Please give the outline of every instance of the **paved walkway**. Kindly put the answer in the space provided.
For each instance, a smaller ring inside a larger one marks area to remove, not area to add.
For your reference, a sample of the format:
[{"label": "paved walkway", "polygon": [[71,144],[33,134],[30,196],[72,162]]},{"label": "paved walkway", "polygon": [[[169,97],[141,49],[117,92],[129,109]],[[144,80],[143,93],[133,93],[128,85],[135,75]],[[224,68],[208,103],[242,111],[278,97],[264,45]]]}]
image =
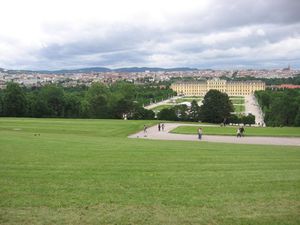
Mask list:
[{"label": "paved walkway", "polygon": [[258,124],[264,124],[264,121],[263,114],[257,101],[254,95],[247,95],[249,96],[245,96],[245,111],[246,113],[250,113],[255,116],[255,123]]},{"label": "paved walkway", "polygon": [[166,105],[170,104],[168,105],[173,105],[172,101],[174,101],[172,100],[176,101],[176,99],[180,98],[180,96],[176,96],[159,102],[154,103],[144,107],[146,109],[152,109],[158,106],[162,105]]},{"label": "paved walkway", "polygon": [[[205,135],[205,126],[216,126],[214,125],[201,125],[201,127],[204,127],[204,133],[202,141],[209,142],[233,143],[238,144],[258,144],[267,145],[296,146],[300,146],[300,138],[276,137],[246,137],[238,138],[234,136],[209,135]],[[129,138],[141,138],[145,139],[166,140],[170,140],[193,141],[199,141],[197,135],[179,134],[175,134],[168,132],[179,126],[198,126],[200,125],[192,124],[166,123],[164,131],[159,132],[156,124],[148,129],[146,136],[143,131],[137,133],[129,136]]]}]

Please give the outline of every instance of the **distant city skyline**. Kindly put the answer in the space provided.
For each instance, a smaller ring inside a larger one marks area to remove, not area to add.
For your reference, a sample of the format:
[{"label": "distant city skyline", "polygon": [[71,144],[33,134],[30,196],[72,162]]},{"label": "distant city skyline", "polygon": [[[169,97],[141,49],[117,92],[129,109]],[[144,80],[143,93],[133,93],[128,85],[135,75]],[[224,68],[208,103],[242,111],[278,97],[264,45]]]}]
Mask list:
[{"label": "distant city skyline", "polygon": [[221,69],[278,69],[290,66],[294,69],[300,69],[300,0],[259,0],[254,2],[249,0],[184,0],[154,0],[150,1],[132,0],[112,0],[108,1],[90,0],[1,0],[0,27],[0,68],[11,69],[46,70],[73,69],[91,67],[106,67],[110,68],[133,67],[157,67],[168,68],[181,67]]}]

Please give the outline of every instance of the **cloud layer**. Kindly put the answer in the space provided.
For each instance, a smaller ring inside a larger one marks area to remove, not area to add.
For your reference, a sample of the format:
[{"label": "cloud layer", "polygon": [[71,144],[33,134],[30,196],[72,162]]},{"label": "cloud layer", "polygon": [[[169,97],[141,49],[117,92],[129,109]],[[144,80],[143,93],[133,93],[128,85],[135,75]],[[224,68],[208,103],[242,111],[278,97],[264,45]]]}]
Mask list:
[{"label": "cloud layer", "polygon": [[294,67],[300,68],[300,0],[260,0],[256,1],[244,0],[214,0],[208,1],[187,0],[183,1],[159,0],[146,1],[130,0],[125,1],[119,0],[104,1],[90,0],[59,0],[26,0],[3,0],[1,9],[5,13],[0,13],[0,67],[8,68],[37,69],[53,69],[101,66],[111,67],[144,66],[175,67],[187,66],[202,68],[277,68],[284,67],[290,64]]}]

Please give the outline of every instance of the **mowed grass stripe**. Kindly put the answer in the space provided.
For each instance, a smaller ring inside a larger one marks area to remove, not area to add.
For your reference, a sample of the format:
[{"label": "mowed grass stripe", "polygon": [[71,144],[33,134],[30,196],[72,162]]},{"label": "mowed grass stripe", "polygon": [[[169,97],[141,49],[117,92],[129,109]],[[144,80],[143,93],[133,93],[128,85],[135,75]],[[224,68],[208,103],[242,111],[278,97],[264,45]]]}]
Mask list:
[{"label": "mowed grass stripe", "polygon": [[234,110],[235,112],[240,113],[245,111],[245,105],[235,104],[233,104]]},{"label": "mowed grass stripe", "polygon": [[[53,132],[57,126],[60,131],[59,121],[51,127],[47,119],[31,120],[27,127],[25,123],[18,124],[22,130],[2,129],[2,124],[10,123],[5,119],[0,119],[0,186],[0,223],[7,224],[295,224],[299,223],[300,189],[300,153],[297,147],[221,144],[209,143],[192,143],[177,141],[160,141],[136,139],[129,139],[120,134],[115,137],[111,135],[118,129],[124,130],[126,135],[143,126],[144,121],[111,121],[111,126],[107,126],[107,121],[96,120],[96,128],[89,122],[80,121],[81,125],[77,127],[77,120],[72,120],[65,132]],[[39,129],[40,124],[46,122],[50,132],[44,131],[39,137],[30,132]],[[89,126],[95,131],[89,135],[82,135]],[[16,120],[13,125],[18,125]]]},{"label": "mowed grass stripe", "polygon": [[0,130],[6,130],[19,131],[33,133],[46,133],[65,134],[63,133],[72,134],[76,134],[85,136],[89,136],[120,137],[126,137],[130,134],[134,133],[139,130],[142,130],[144,125],[151,126],[158,122],[154,121],[132,121],[128,122],[127,120],[113,120],[79,119],[31,119],[25,118],[0,118]]}]

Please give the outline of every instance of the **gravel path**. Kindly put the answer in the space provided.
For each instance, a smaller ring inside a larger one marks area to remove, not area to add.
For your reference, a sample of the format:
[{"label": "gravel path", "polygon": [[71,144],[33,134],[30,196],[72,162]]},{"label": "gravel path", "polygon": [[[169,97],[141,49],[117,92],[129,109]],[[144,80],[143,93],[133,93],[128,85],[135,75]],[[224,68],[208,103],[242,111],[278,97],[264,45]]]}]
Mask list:
[{"label": "gravel path", "polygon": [[[272,145],[276,145],[287,146],[285,145],[294,146],[300,146],[300,138],[276,137],[246,137],[238,138],[234,136],[209,135],[205,135],[205,126],[216,126],[214,125],[201,125],[201,127],[204,127],[204,133],[203,137],[201,141],[210,142],[232,143],[239,144],[255,144]],[[166,140],[170,140],[193,141],[199,141],[197,135],[179,134],[175,134],[168,132],[179,126],[198,126],[200,125],[192,124],[166,123],[164,131],[158,131],[157,125],[148,128],[148,130],[146,134],[142,131],[135,134],[129,136],[129,138],[141,138],[145,139]]]},{"label": "gravel path", "polygon": [[169,104],[172,105],[171,101],[176,100],[178,98],[180,98],[180,96],[177,96],[170,98],[163,101],[157,102],[144,107],[146,109],[152,109],[158,106],[163,105]]},{"label": "gravel path", "polygon": [[247,95],[249,96],[245,96],[245,111],[247,114],[250,113],[255,116],[255,123],[258,124],[264,124],[264,121],[263,114],[260,108],[254,95]]}]

